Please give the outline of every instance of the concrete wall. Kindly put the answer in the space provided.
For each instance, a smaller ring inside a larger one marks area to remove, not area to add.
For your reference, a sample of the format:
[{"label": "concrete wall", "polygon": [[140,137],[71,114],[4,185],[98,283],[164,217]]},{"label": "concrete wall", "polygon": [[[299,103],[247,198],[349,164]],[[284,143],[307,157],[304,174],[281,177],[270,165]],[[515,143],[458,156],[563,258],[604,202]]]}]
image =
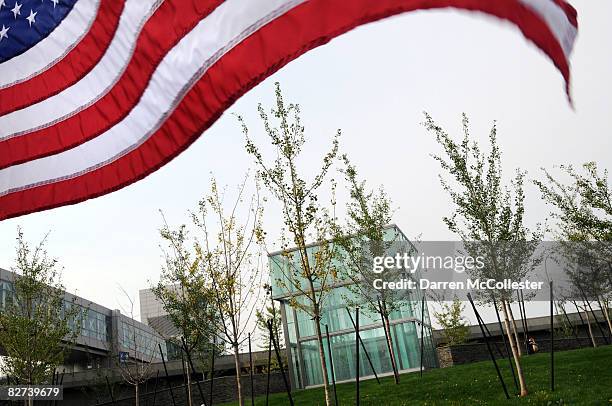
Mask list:
[{"label": "concrete wall", "polygon": [[[72,388],[64,393],[64,401],[60,404],[68,406],[91,406],[99,404],[113,405],[105,385],[98,387]],[[213,404],[219,404],[232,401],[237,399],[236,381],[235,376],[214,378],[213,387]],[[133,387],[114,384],[113,390],[116,406],[130,406],[135,404]],[[155,405],[164,406],[173,405],[172,398],[164,379],[159,378],[158,387],[155,397]],[[151,379],[147,384],[140,386],[140,405],[154,406],[153,400],[155,389],[155,379]],[[176,406],[183,406],[187,404],[185,385],[181,386],[177,383],[173,383],[173,390]],[[266,394],[267,377],[265,374],[256,374],[254,378],[254,391],[256,396]],[[280,373],[272,373],[270,377],[270,393],[276,393],[285,391],[282,377]],[[242,392],[246,399],[250,399],[251,389],[249,376],[244,374],[241,378],[242,386]],[[206,400],[206,404],[210,406],[209,399],[211,382],[207,380],[199,383]],[[193,383],[192,390],[193,404],[198,406],[202,404],[197,384]]]},{"label": "concrete wall", "polygon": [[139,291],[140,313],[141,320],[144,324],[148,324],[148,319],[150,318],[164,316],[168,313],[164,310],[163,305],[157,298],[151,290],[152,289],[143,289]]}]

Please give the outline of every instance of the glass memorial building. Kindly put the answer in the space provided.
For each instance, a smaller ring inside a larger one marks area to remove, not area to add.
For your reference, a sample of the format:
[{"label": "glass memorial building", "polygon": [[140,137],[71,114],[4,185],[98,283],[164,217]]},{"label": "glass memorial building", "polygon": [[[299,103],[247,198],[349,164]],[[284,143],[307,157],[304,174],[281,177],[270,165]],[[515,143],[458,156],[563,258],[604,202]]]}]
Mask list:
[{"label": "glass memorial building", "polygon": [[[323,380],[314,321],[311,315],[297,306],[291,306],[292,302],[303,303],[307,300],[300,291],[287,281],[286,276],[291,266],[294,272],[301,268],[299,252],[294,249],[270,254],[269,261],[273,299],[280,305],[291,383],[294,388],[305,388],[323,384]],[[347,310],[347,303],[357,304],[369,300],[361,297],[351,286],[354,282],[351,278],[339,278],[333,281],[331,290],[327,292],[322,305],[321,329],[323,334],[325,355],[329,377],[331,382],[330,356],[333,363],[336,382],[355,380],[355,366],[356,356],[354,318],[354,308]],[[424,349],[423,364],[426,369],[438,366],[431,334],[431,327],[426,300],[423,320],[421,320],[421,307],[422,291],[408,291],[402,298],[399,308],[390,314],[390,327],[395,358],[399,372],[419,371],[420,365],[421,323],[424,331]],[[359,349],[360,363],[359,376],[365,378],[374,377],[374,372],[380,376],[391,375],[393,371],[382,321],[380,315],[367,310],[367,306],[360,306],[359,330],[361,339],[370,358],[372,367],[361,345]],[[386,227],[385,240],[400,242],[395,245],[409,253],[415,253],[415,248],[396,225]],[[307,248],[309,255],[315,255],[320,245],[313,244]],[[329,355],[325,329],[326,324],[329,330],[331,351]],[[334,267],[347,267],[338,259]],[[407,272],[404,277],[412,277]]]}]

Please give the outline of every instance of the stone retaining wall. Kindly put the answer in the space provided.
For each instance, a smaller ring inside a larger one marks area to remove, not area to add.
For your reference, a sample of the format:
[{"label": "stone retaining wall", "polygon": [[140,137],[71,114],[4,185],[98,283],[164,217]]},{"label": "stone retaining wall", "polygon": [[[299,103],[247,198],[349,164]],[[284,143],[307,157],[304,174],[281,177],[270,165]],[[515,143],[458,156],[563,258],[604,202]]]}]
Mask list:
[{"label": "stone retaining wall", "polygon": [[[448,347],[438,347],[437,349],[439,364],[442,368],[479,361],[490,360],[490,356],[485,343],[470,343]],[[555,351],[561,351],[589,347],[591,346],[590,338],[586,337],[579,337],[578,341],[574,338],[567,338],[555,339]],[[493,351],[496,358],[502,357],[507,357],[504,344],[500,341],[490,342]],[[550,340],[543,336],[536,337],[535,338],[539,348],[539,352],[550,352]],[[604,337],[595,337],[597,345],[605,345]]]}]

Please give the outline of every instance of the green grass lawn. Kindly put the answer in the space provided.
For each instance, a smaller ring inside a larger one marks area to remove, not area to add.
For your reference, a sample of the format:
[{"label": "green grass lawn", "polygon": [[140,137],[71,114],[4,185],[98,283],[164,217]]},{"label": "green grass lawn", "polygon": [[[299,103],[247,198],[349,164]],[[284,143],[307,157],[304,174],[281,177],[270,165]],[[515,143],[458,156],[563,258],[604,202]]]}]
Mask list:
[{"label": "green grass lawn", "polygon": [[[518,404],[531,405],[612,405],[612,345],[595,349],[584,349],[555,353],[555,392],[550,393],[549,372],[550,359],[548,352],[529,356],[523,356],[522,361],[529,395],[522,399],[518,399],[507,361],[499,361],[512,399],[506,400],[496,374],[493,364],[489,361],[457,366],[451,368],[428,370],[420,378],[418,372],[401,375],[399,385],[394,385],[392,377],[383,378],[380,385],[374,380],[362,381],[360,386],[361,394],[361,405],[385,406],[390,405],[510,405]],[[299,406],[309,406],[324,405],[324,397],[322,388],[293,391],[295,404]],[[353,383],[346,383],[337,386],[339,405],[355,405],[355,387]],[[289,405],[286,393],[278,393],[270,396],[270,405]],[[265,396],[256,399],[256,405],[265,405]],[[250,405],[250,398],[244,403]]]}]

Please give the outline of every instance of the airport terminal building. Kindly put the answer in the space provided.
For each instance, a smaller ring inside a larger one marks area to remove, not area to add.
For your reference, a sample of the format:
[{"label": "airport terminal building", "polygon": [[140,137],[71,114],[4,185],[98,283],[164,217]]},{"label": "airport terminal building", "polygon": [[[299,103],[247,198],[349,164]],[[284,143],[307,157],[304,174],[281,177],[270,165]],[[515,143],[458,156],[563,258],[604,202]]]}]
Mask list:
[{"label": "airport terminal building", "polygon": [[[295,249],[269,254],[269,262],[273,299],[280,305],[291,383],[294,388],[305,388],[321,385],[323,381],[314,322],[311,315],[299,308],[290,306],[291,302],[305,300],[300,290],[289,288],[292,284],[285,280],[289,267],[301,268],[299,254]],[[323,303],[321,327],[324,337],[324,347],[330,381],[332,381],[330,363],[333,361],[335,382],[354,380],[356,376],[355,365],[355,327],[350,317],[354,317],[354,309],[349,309],[351,316],[347,310],[347,296],[353,304],[359,302],[354,289],[349,289],[351,280],[335,280]],[[420,354],[421,325],[423,324],[424,338],[424,348],[423,365],[427,368],[437,367],[437,359],[432,339],[430,320],[426,301],[423,320],[421,320],[421,290],[408,294],[402,306],[390,314],[390,326],[396,361],[400,372],[418,371],[421,363]],[[372,367],[361,347],[359,377],[364,378],[374,377],[374,372],[380,376],[393,373],[384,327],[379,314],[373,314],[362,307],[359,326],[360,336],[371,361]],[[409,252],[415,248],[396,225],[387,227],[385,240],[400,241]],[[331,350],[329,354],[325,331],[326,324],[329,330]],[[314,255],[320,246],[315,244],[307,248],[310,255]],[[340,263],[335,266],[344,266]]]}]

